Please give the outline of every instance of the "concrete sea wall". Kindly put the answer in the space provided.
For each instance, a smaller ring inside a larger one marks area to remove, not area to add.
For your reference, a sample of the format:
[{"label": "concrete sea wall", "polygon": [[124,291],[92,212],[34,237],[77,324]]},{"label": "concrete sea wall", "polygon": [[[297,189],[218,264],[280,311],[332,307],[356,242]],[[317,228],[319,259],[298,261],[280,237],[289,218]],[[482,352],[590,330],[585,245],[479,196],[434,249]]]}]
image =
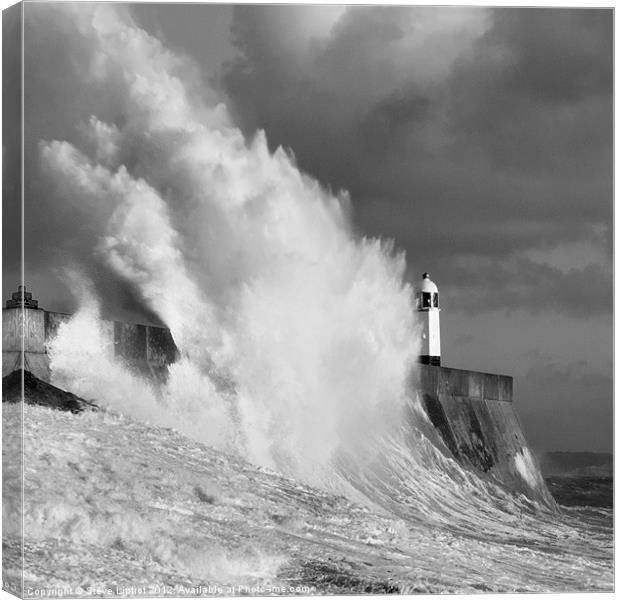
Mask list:
[{"label": "concrete sea wall", "polygon": [[536,458],[529,448],[513,406],[513,378],[508,376],[427,365],[420,365],[418,389],[423,406],[429,419],[439,434],[447,452],[462,465],[481,473],[485,476],[531,498],[537,499],[549,504],[553,502],[541,474]]},{"label": "concrete sea wall", "polygon": [[[529,449],[513,407],[513,382],[511,377],[428,365],[419,365],[417,387],[423,405],[430,422],[438,432],[446,453],[464,466],[529,497],[552,503],[534,456]],[[21,367],[22,326],[24,330],[24,368],[43,381],[50,382],[50,368],[46,345],[55,336],[60,324],[69,320],[71,315],[35,309],[3,308],[3,354],[2,377]],[[178,352],[170,331],[159,327],[110,321],[104,321],[102,325],[109,351],[124,361],[129,368],[157,381],[166,381],[168,366],[176,360]]]},{"label": "concrete sea wall", "polygon": [[[4,309],[3,310],[3,348],[2,377],[17,369],[21,368],[22,326],[25,333],[23,353],[24,368],[43,381],[50,382],[50,365],[46,344],[55,337],[60,324],[69,320],[72,315],[35,309]],[[115,356],[122,359],[130,369],[162,382],[166,379],[168,365],[175,361],[178,353],[170,331],[164,328],[139,324],[132,324],[113,321],[102,321],[102,328],[107,348]]]}]

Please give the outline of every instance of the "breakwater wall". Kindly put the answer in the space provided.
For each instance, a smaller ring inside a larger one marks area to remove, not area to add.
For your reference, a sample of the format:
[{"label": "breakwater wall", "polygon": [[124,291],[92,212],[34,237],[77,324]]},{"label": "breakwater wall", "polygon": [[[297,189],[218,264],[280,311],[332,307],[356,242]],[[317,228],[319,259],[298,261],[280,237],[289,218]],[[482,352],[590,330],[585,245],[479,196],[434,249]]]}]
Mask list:
[{"label": "breakwater wall", "polygon": [[529,448],[513,405],[513,378],[509,376],[429,365],[420,365],[417,387],[421,402],[430,421],[438,432],[447,454],[451,455],[462,465],[531,498],[553,505],[553,501],[544,481],[536,458]]},{"label": "breakwater wall", "polygon": [[[50,362],[46,346],[48,342],[54,338],[60,324],[69,320],[72,315],[30,308],[4,308],[3,315],[2,377],[6,376],[13,371],[21,368],[22,352],[22,330],[23,332],[23,368],[43,381],[50,382]],[[122,360],[131,369],[145,376],[161,381],[166,379],[168,366],[176,360],[178,352],[170,331],[160,327],[103,320],[101,324],[107,349],[111,355]]]},{"label": "breakwater wall", "polygon": [[[553,503],[544,482],[535,458],[529,449],[513,407],[513,379],[508,376],[463,370],[431,365],[419,365],[416,384],[422,405],[432,425],[437,431],[445,453],[463,465],[517,492],[549,504]],[[46,345],[55,336],[60,324],[69,320],[71,315],[31,308],[4,308],[3,313],[3,349],[2,372],[3,377],[22,367],[22,342],[23,346],[23,368],[43,381],[50,382],[50,365]],[[168,366],[176,360],[178,351],[169,330],[159,327],[103,320],[102,325],[109,352],[133,370],[145,376],[162,382],[166,380]]]}]

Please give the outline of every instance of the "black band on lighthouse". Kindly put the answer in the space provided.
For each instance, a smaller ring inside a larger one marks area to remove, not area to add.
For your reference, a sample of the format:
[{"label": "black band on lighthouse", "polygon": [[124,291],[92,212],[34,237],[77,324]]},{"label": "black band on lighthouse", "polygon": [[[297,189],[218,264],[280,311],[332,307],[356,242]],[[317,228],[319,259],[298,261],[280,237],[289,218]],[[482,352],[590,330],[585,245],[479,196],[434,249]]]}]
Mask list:
[{"label": "black band on lighthouse", "polygon": [[422,364],[429,365],[440,366],[441,364],[441,360],[440,356],[439,356],[420,355],[419,358],[418,362]]}]

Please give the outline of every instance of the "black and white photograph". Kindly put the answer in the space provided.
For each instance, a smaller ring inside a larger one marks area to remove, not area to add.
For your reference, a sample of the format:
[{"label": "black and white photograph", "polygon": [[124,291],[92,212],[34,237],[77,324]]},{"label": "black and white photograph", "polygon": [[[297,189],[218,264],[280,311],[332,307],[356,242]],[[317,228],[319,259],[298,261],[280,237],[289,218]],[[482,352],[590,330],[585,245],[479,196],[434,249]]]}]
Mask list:
[{"label": "black and white photograph", "polygon": [[5,598],[157,598],[614,592],[614,6],[529,6],[164,3],[26,1],[3,6],[2,35],[2,509],[2,589]]}]

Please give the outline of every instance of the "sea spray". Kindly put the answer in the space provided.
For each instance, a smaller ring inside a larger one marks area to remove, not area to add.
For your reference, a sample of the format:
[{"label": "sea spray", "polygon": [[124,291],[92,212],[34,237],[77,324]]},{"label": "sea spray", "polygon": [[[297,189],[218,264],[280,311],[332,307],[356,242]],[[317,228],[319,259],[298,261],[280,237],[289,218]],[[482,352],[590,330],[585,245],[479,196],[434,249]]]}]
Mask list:
[{"label": "sea spray", "polygon": [[[84,85],[113,90],[124,111],[123,119],[111,124],[96,114],[82,128],[82,142],[50,141],[41,143],[41,160],[62,208],[78,206],[83,219],[94,209],[92,249],[98,261],[134,287],[145,304],[169,327],[182,356],[161,390],[125,370],[106,350],[93,302],[86,302],[49,347],[54,382],[132,415],[176,428],[225,450],[234,449],[254,461],[315,482],[330,476],[333,458],[340,448],[363,440],[366,432],[388,429],[408,402],[409,385],[419,348],[410,286],[404,281],[405,259],[389,242],[355,237],[350,226],[348,195],[331,193],[298,169],[292,156],[281,149],[270,152],[263,132],[247,142],[220,105],[207,106],[191,94],[180,76],[186,64],[110,6],[67,12],[90,46],[93,61]],[[88,337],[90,351],[78,353],[76,339]],[[86,274],[96,280],[96,270]]]},{"label": "sea spray", "polygon": [[72,288],[79,294],[80,308],[70,320],[60,325],[58,334],[48,345],[52,370],[52,382],[62,388],[69,389],[82,397],[91,399],[115,410],[154,424],[180,429],[195,439],[227,451],[235,451],[234,437],[235,433],[225,397],[218,393],[211,379],[200,372],[184,357],[171,366],[167,386],[160,386],[136,373],[121,359],[115,356],[113,322],[100,320],[98,302],[92,294],[92,286],[86,285],[80,275],[71,273]]}]

